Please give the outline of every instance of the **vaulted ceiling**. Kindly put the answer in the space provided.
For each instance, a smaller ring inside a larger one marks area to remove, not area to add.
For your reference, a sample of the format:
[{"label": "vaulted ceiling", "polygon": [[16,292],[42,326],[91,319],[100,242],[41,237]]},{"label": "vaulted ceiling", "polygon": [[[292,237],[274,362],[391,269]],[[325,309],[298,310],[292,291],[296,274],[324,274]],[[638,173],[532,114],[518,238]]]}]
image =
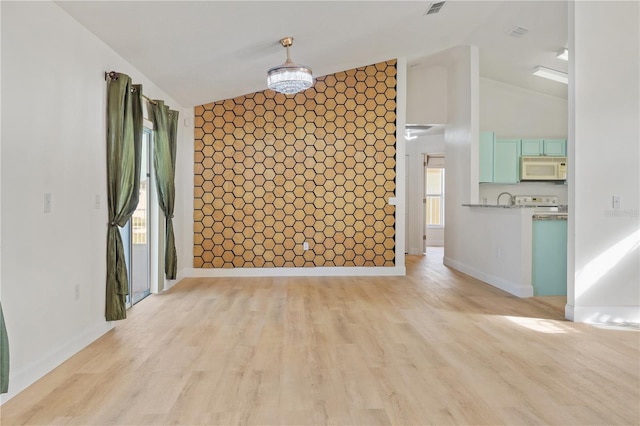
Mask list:
[{"label": "vaulted ceiling", "polygon": [[[450,1],[436,14],[424,15],[431,2],[425,1],[111,1],[56,1],[61,7],[184,106],[193,106],[261,90],[266,87],[266,69],[284,62],[286,54],[278,39],[292,35],[295,39],[291,52],[293,61],[313,67],[314,75],[319,76],[398,57],[406,57],[410,66],[417,66],[430,55],[457,45],[472,44],[479,47],[481,76],[552,95],[567,98],[567,86],[531,75],[534,66],[541,65],[567,72],[567,63],[555,58],[555,52],[567,45],[567,1]],[[524,36],[514,38],[510,33],[516,25],[529,30]]]}]

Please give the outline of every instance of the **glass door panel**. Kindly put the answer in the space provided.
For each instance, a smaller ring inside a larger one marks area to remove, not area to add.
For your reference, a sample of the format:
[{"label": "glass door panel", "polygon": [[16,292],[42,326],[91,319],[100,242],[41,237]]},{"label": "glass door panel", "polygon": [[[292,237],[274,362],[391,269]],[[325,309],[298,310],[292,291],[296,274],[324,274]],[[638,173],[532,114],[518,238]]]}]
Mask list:
[{"label": "glass door panel", "polygon": [[145,297],[150,294],[150,281],[149,277],[150,265],[149,211],[149,192],[150,184],[149,179],[150,175],[149,170],[149,165],[151,133],[148,129],[144,130],[142,144],[139,198],[138,205],[130,220],[130,228],[131,256],[130,293],[132,297],[132,304],[136,303]]}]

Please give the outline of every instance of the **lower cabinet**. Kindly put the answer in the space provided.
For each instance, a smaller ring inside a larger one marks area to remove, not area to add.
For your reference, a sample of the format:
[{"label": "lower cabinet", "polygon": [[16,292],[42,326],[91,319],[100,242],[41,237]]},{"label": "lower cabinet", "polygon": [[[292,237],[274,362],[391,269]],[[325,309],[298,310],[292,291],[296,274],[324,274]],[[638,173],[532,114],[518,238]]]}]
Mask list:
[{"label": "lower cabinet", "polygon": [[566,295],[567,291],[567,220],[555,218],[549,219],[537,219],[533,219],[533,236],[532,283],[535,296],[554,295]]}]

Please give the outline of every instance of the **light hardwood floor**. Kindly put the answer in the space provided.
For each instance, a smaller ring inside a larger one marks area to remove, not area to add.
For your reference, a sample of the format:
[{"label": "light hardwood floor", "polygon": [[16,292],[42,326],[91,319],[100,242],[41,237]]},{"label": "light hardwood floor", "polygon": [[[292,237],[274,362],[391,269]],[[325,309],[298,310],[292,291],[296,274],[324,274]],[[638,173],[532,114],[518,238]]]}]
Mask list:
[{"label": "light hardwood floor", "polygon": [[177,424],[351,424],[364,425],[387,424],[545,424],[639,424],[640,333],[636,330],[606,329],[563,321],[563,300],[556,298],[519,299],[443,266],[441,250],[431,250],[427,256],[408,256],[406,277],[335,278],[229,278],[184,280],[165,294],[151,296],[130,310],[127,320],[1,407],[1,424],[71,424],[154,425]]}]

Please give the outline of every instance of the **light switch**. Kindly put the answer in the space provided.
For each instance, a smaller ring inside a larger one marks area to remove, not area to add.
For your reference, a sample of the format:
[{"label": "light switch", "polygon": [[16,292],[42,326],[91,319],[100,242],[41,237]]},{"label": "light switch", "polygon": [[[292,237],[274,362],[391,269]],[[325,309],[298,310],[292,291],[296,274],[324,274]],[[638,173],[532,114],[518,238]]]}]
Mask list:
[{"label": "light switch", "polygon": [[397,198],[395,197],[389,197],[388,203],[390,204],[388,205],[396,205],[397,203]]}]

